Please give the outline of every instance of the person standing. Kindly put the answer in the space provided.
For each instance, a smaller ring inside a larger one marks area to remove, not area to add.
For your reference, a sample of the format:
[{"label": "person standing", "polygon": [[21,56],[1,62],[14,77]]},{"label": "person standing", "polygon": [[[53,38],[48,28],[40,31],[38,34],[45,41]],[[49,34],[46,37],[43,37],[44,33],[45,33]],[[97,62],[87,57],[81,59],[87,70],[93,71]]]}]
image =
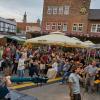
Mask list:
[{"label": "person standing", "polygon": [[71,72],[70,69],[71,71],[71,65],[69,61],[67,60],[66,59],[64,66],[63,65],[63,69],[64,75],[63,73],[62,80],[59,82],[62,84],[64,84],[65,80],[67,80]]},{"label": "person standing", "polygon": [[41,61],[39,66],[40,68],[39,67],[40,71],[40,75],[42,76],[45,76],[45,71],[46,67],[44,62]]},{"label": "person standing", "polygon": [[9,89],[8,86],[11,86],[11,82],[9,76],[9,72],[7,76],[6,75],[2,76],[0,76],[0,100],[11,100],[11,94]]},{"label": "person standing", "polygon": [[17,49],[15,56],[14,65],[12,71],[12,75],[13,73],[17,74],[18,60],[19,62],[20,55],[20,51]]},{"label": "person standing", "polygon": [[69,77],[69,85],[70,93],[70,97],[71,99],[69,100],[81,100],[80,87],[79,81],[81,78],[79,75],[79,74],[81,71],[81,69],[79,65],[75,65],[72,69],[72,72]]},{"label": "person standing", "polygon": [[39,76],[38,71],[38,66],[36,64],[36,60],[35,62],[32,58],[29,63],[29,76],[32,77],[35,75]]},{"label": "person standing", "polygon": [[25,65],[25,59],[23,55],[21,53],[21,58],[19,59],[18,66],[17,71],[18,69],[18,76],[20,77],[24,77],[24,73]]},{"label": "person standing", "polygon": [[86,91],[89,92],[87,91],[92,92],[96,89],[94,89],[94,84],[95,76],[97,75],[98,71],[96,65],[96,61],[92,61],[92,64],[88,65],[84,70],[86,74],[85,85]]}]

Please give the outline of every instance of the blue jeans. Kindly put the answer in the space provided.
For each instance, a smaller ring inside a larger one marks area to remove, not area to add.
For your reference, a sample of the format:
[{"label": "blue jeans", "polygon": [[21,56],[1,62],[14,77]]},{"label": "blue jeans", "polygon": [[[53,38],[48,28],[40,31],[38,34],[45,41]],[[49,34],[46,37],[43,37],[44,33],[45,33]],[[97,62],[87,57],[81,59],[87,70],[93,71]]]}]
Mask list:
[{"label": "blue jeans", "polygon": [[18,77],[24,77],[24,70],[18,70]]},{"label": "blue jeans", "polygon": [[65,79],[69,77],[70,73],[71,72],[65,72],[62,78],[61,82],[64,83]]}]

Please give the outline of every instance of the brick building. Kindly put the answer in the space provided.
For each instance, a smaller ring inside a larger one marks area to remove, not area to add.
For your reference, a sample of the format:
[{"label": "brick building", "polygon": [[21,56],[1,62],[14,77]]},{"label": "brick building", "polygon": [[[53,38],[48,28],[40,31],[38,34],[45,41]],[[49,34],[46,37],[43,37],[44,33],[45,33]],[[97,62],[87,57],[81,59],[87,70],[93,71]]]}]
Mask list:
[{"label": "brick building", "polygon": [[66,33],[66,35],[81,36],[91,37],[93,36],[95,37],[100,36],[100,9],[90,9],[90,6],[91,0],[44,0],[43,14],[42,21],[42,33],[47,33],[55,31],[61,31]]},{"label": "brick building", "polygon": [[28,37],[26,38],[31,38],[32,36],[32,35],[40,33],[41,29],[40,25],[40,21],[38,18],[37,22],[33,23],[35,22],[27,22],[27,18],[26,11],[23,17],[23,21],[21,22],[17,22],[17,32],[21,34],[19,35],[24,35]]}]

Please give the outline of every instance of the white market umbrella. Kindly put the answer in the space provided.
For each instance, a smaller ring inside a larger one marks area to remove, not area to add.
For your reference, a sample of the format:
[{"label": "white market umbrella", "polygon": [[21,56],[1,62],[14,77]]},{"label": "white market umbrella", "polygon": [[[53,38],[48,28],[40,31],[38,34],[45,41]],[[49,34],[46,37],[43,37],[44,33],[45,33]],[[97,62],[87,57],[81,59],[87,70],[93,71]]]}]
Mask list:
[{"label": "white market umbrella", "polygon": [[89,47],[92,49],[100,49],[100,44],[96,44]]},{"label": "white market umbrella", "polygon": [[85,46],[83,42],[79,39],[75,37],[73,37],[71,38],[74,43],[74,45],[76,45]]},{"label": "white market umbrella", "polygon": [[56,34],[65,35],[65,33],[58,31],[54,32],[49,33],[51,34]]},{"label": "white market umbrella", "polygon": [[76,40],[62,34],[57,34],[51,33],[51,34],[43,36],[41,36],[39,37],[26,40],[26,43],[31,43],[44,44],[49,44],[56,45],[60,45],[68,47],[82,47],[82,45],[77,45],[79,43],[80,44],[80,42],[77,41],[76,43]]},{"label": "white market umbrella", "polygon": [[48,34],[50,35],[46,35],[34,38],[26,40],[27,44],[28,42],[33,43],[39,43],[43,44],[41,43],[46,44],[51,44],[62,43],[66,43],[66,38],[67,38],[70,43],[70,37],[66,37],[64,35],[54,34]]},{"label": "white market umbrella", "polygon": [[85,41],[84,44],[85,46],[89,47],[95,45],[93,42],[88,40],[89,41]]}]

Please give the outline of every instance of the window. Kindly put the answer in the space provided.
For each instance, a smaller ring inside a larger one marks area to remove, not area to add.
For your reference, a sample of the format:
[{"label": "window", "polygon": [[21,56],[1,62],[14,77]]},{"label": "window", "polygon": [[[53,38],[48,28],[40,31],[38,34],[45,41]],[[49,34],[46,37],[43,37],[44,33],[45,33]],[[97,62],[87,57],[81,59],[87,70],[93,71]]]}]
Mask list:
[{"label": "window", "polygon": [[8,28],[9,26],[10,25],[6,23],[5,26],[5,28]]},{"label": "window", "polygon": [[60,6],[59,9],[59,14],[62,15],[63,13],[63,6]]},{"label": "window", "polygon": [[13,29],[12,25],[10,25],[10,31],[14,30]]},{"label": "window", "polygon": [[63,31],[67,31],[67,24],[65,22],[63,25]]},{"label": "window", "polygon": [[2,27],[0,31],[4,31],[4,27],[3,29]]},{"label": "window", "polygon": [[16,33],[16,26],[14,26],[14,30]]},{"label": "window", "polygon": [[76,32],[82,32],[83,30],[83,24],[74,24],[73,27],[73,31]]},{"label": "window", "polygon": [[53,14],[57,14],[58,7],[57,9],[57,7],[53,7]]},{"label": "window", "polygon": [[97,28],[97,32],[100,32],[100,24],[98,24]]},{"label": "window", "polygon": [[48,6],[47,14],[52,14],[52,7]]},{"label": "window", "polygon": [[6,28],[9,30],[6,32],[10,32],[10,27]]},{"label": "window", "polygon": [[0,22],[0,26],[1,28],[1,23],[3,22]]},{"label": "window", "polygon": [[56,30],[56,24],[54,22],[52,25],[52,30]]},{"label": "window", "polygon": [[3,27],[4,27],[4,23],[2,22],[0,22],[0,26]]},{"label": "window", "polygon": [[78,31],[81,32],[83,31],[83,24],[79,24],[78,27]]},{"label": "window", "polygon": [[73,27],[72,31],[73,30],[75,32],[82,32],[83,30],[83,24],[74,24]]},{"label": "window", "polygon": [[56,29],[61,31],[62,29],[62,24],[60,23],[58,23],[57,27],[58,28]]},{"label": "window", "polygon": [[50,30],[51,28],[51,27],[50,23],[47,23],[46,26],[46,30]]},{"label": "window", "polygon": [[8,32],[8,30],[9,29],[5,28],[5,32]]},{"label": "window", "polygon": [[76,32],[77,32],[78,28],[78,26],[79,25],[75,24],[73,26],[73,31]]},{"label": "window", "polygon": [[26,26],[26,31],[29,31],[30,29],[30,27],[28,26]]},{"label": "window", "polygon": [[91,28],[91,32],[100,32],[100,24],[92,24]]},{"label": "window", "polygon": [[68,15],[69,13],[69,6],[64,6],[64,15]]},{"label": "window", "polygon": [[93,24],[91,28],[91,32],[96,32],[96,24]]}]

